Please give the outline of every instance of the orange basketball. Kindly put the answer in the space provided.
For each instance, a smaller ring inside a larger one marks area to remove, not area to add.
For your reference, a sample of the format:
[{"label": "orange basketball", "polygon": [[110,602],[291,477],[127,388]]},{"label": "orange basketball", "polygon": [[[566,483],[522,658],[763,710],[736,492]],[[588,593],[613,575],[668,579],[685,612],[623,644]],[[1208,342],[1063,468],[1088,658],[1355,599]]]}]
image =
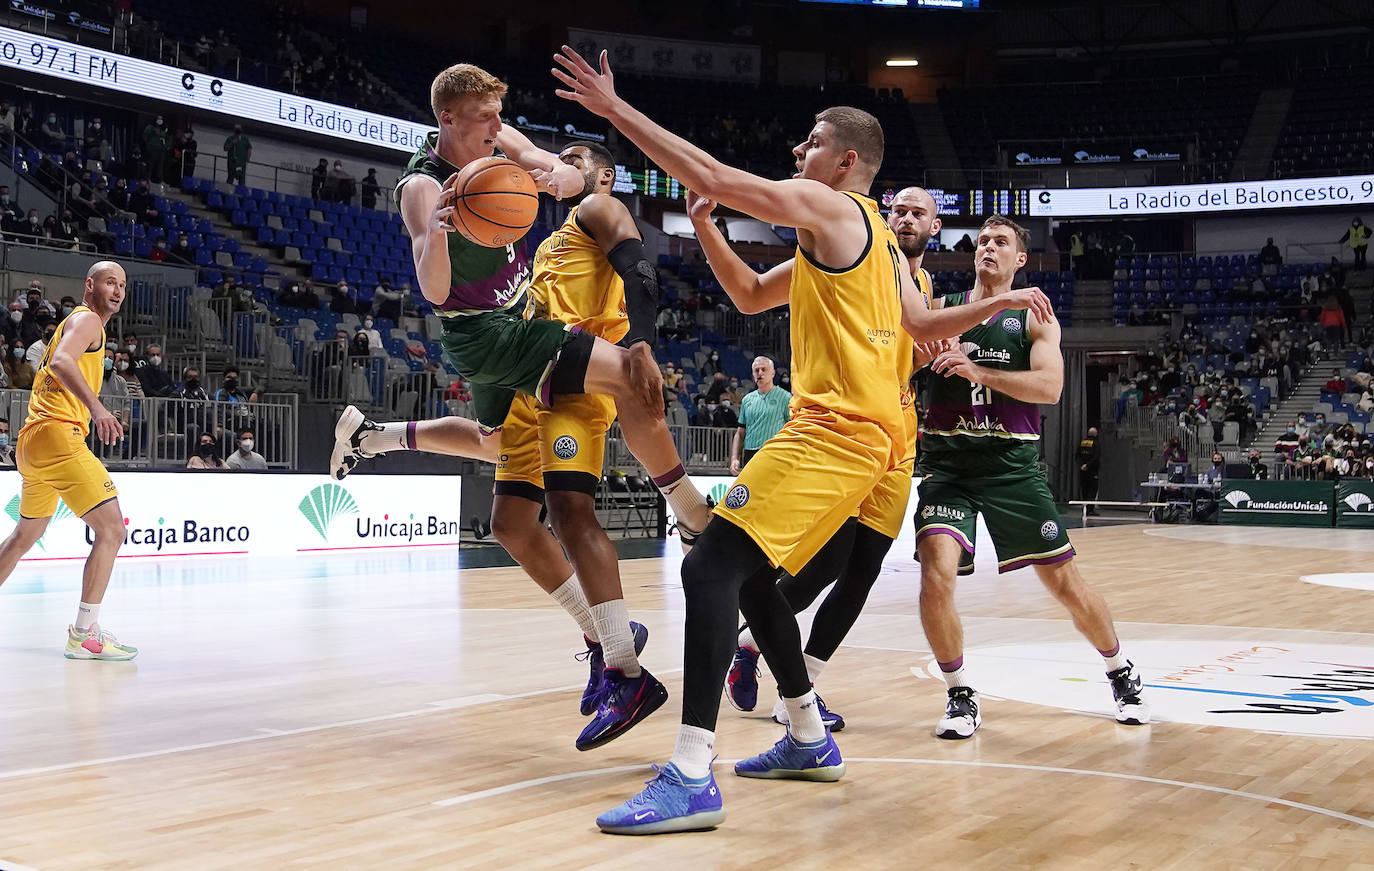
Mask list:
[{"label": "orange basketball", "polygon": [[465,238],[483,247],[499,248],[522,239],[534,222],[538,211],[538,192],[532,176],[513,161],[502,157],[491,156],[472,161],[461,170],[454,183],[452,224]]}]

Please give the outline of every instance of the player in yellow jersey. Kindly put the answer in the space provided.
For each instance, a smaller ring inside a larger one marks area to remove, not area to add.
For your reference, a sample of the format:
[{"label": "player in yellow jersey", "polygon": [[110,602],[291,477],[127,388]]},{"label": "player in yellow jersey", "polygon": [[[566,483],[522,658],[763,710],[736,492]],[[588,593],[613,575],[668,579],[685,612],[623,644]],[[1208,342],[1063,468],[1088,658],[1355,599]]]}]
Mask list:
[{"label": "player in yellow jersey", "polygon": [[[817,609],[803,652],[809,679],[813,686],[861,613],[884,560],[905,521],[914,472],[918,426],[912,377],[940,350],[936,345],[914,343],[912,357],[904,358],[897,374],[906,426],[905,453],[899,465],[885,473],[857,511],[796,576],[784,574],[777,585],[794,613],[801,613],[831,584],[835,584]],[[908,187],[895,194],[887,220],[926,307],[931,305],[932,279],[921,266],[928,243],[941,226],[935,199],[921,187]],[[726,679],[727,697],[738,710],[751,711],[756,707],[758,691],[757,666],[760,652],[747,625],[741,630],[735,655]],[[688,206],[699,240],[719,253],[725,244],[709,218],[710,203],[690,194]],[[823,721],[833,732],[843,729],[846,721],[818,696],[817,703]],[[787,710],[780,700],[774,706],[771,718],[780,723],[787,723]]]},{"label": "player in yellow jersey", "polygon": [[[561,395],[551,409],[527,394],[518,394],[502,427],[491,520],[494,536],[537,584],[574,617],[584,633],[590,673],[580,712],[594,716],[575,742],[579,750],[593,749],[619,736],[661,706],[668,696],[662,684],[640,665],[636,656],[647,637],[647,629],[629,621],[619,577],[617,553],[595,515],[595,494],[601,476],[606,434],[617,414],[614,398],[600,394]],[[563,199],[574,206],[561,226],[537,248],[528,293],[526,317],[559,321],[613,343],[625,337],[630,328],[626,305],[626,281],[654,284],[651,291],[635,288],[646,298],[657,297],[657,273],[644,261],[641,236],[627,207],[610,194],[615,178],[615,159],[603,145],[582,141],[567,145],[558,159],[581,170],[585,183],[582,193]],[[540,520],[540,508],[546,503],[553,536]]]},{"label": "player in yellow jersey", "polygon": [[99,261],[88,270],[83,301],[58,326],[34,378],[28,416],[18,436],[15,462],[23,480],[17,526],[0,547],[0,583],[9,577],[20,559],[43,535],[60,499],[91,528],[95,540],[84,568],[81,598],[76,620],[69,628],[65,656],[70,659],[129,660],[137,656],[137,649],[121,642],[98,626],[99,610],[125,530],[114,483],[84,441],[93,423],[98,441],[110,445],[123,438],[119,421],[98,399],[105,356],[105,326],[124,300],[126,277],[123,268],[111,261]]},{"label": "player in yellow jersey", "polygon": [[[760,276],[732,252],[704,245],[714,272],[742,312],[753,313],[786,303],[791,305],[793,415],[742,472],[681,566],[686,609],[682,722],[672,759],[641,793],[596,820],[604,832],[650,834],[715,826],[725,818],[720,793],[711,771],[720,692],[730,660],[739,609],[747,619],[776,680],[790,719],[787,734],[768,752],[735,764],[736,774],[749,777],[835,780],[845,773],[841,753],[822,720],[806,672],[796,620],[776,584],[778,566],[796,573],[858,508],[888,470],[899,465],[906,451],[907,426],[896,376],[911,351],[910,336],[923,342],[954,335],[995,312],[989,303],[973,313],[932,311],[923,304],[893,235],[867,193],[882,162],[883,134],[877,119],[863,110],[837,106],[819,113],[807,139],[793,150],[798,170],[791,180],[771,181],[729,167],[653,122],[618,96],[604,51],[598,71],[565,45],[553,73],[566,87],[556,93],[607,119],[657,165],[698,194],[765,221],[798,229],[798,256]],[[1048,300],[1037,290],[1025,291],[1018,301],[1050,318]]]}]

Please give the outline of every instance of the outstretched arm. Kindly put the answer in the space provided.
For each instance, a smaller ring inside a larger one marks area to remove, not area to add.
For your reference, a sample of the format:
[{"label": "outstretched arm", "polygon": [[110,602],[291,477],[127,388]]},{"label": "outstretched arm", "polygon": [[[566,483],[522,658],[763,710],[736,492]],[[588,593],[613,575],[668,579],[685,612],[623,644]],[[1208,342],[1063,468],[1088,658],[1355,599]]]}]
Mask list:
[{"label": "outstretched arm", "polygon": [[710,218],[715,202],[689,190],[687,197],[688,213],[713,273],[737,308],[742,314],[753,314],[787,304],[789,300],[792,269],[794,260],[790,259],[761,275],[742,260],[733,250]]},{"label": "outstretched arm", "polygon": [[498,148],[523,168],[530,172],[536,183],[560,200],[564,197],[578,194],[583,190],[584,181],[580,171],[575,167],[560,161],[556,155],[537,146],[521,132],[504,123],[496,139]]},{"label": "outstretched arm", "polygon": [[591,112],[608,120],[652,161],[690,189],[707,198],[770,223],[813,231],[830,226],[853,214],[855,206],[848,198],[820,182],[803,179],[772,181],[726,165],[684,139],[661,127],[616,94],[606,52],[601,52],[599,72],[567,45],[554,59],[563,69],[552,69],[553,75],[569,89],[556,91],[556,95],[579,103]]},{"label": "outstretched arm", "polygon": [[1024,288],[998,295],[985,297],[977,302],[949,307],[927,308],[909,273],[902,271],[902,327],[919,343],[955,337],[1004,309],[1028,309],[1032,315],[1031,322],[1041,324],[1054,323],[1053,311],[1049,300],[1039,288]]}]

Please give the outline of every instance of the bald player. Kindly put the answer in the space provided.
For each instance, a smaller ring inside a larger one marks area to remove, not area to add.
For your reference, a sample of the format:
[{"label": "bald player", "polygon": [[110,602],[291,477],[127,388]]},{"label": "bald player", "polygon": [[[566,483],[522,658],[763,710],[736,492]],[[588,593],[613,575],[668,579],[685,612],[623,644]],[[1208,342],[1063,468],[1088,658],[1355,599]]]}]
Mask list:
[{"label": "bald player", "polygon": [[34,378],[29,413],[17,440],[16,463],[23,480],[17,526],[0,547],[0,584],[9,577],[19,560],[43,535],[60,499],[91,528],[95,540],[84,568],[81,598],[75,622],[69,627],[65,656],[70,659],[101,660],[132,660],[139,652],[98,626],[99,610],[125,530],[116,490],[108,472],[85,443],[92,423],[102,444],[112,445],[123,437],[119,421],[98,399],[105,356],[105,327],[124,301],[126,278],[124,269],[112,260],[94,263],[86,275],[83,301],[58,326]]},{"label": "bald player", "polygon": [[[902,390],[901,400],[907,428],[902,461],[882,477],[858,510],[796,576],[784,574],[777,585],[795,614],[805,610],[832,581],[834,586],[819,605],[803,652],[808,676],[813,686],[859,616],[885,559],[905,520],[916,456],[917,421],[911,377],[934,357],[937,348],[919,343],[899,374]],[[907,187],[894,196],[886,222],[896,236],[901,254],[927,308],[931,307],[932,280],[921,264],[930,240],[941,227],[934,198],[922,187]],[[741,631],[726,685],[727,697],[735,708],[749,712],[757,706],[759,649],[747,625]],[[833,731],[844,729],[844,718],[828,708],[818,694],[817,703],[823,721]],[[787,709],[780,698],[774,705],[772,719],[785,725],[788,721]],[[711,232],[703,224],[696,232]]]}]

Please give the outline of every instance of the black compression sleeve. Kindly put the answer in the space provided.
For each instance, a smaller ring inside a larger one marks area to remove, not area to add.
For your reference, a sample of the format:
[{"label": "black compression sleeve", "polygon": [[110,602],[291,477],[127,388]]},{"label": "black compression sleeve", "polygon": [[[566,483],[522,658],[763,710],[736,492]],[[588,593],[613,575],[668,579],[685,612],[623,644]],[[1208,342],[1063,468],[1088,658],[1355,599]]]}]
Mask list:
[{"label": "black compression sleeve", "polygon": [[641,341],[647,342],[652,349],[656,342],[656,329],[657,307],[660,291],[656,269],[645,258],[641,240],[631,238],[623,240],[611,249],[607,255],[608,260],[624,282],[629,331],[621,343],[627,347]]}]

